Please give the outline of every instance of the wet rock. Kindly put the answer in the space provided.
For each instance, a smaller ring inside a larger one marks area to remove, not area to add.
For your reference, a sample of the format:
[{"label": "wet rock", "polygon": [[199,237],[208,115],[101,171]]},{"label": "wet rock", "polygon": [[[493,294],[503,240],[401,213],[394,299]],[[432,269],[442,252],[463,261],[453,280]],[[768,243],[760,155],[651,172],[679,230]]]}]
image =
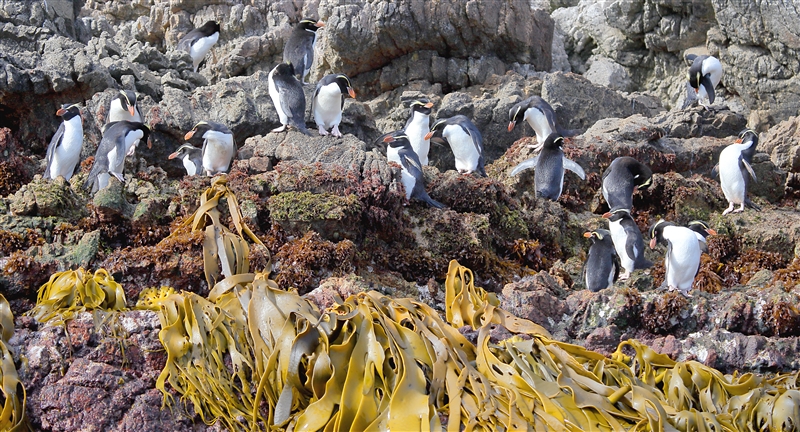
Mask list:
[{"label": "wet rock", "polygon": [[102,213],[109,215],[121,215],[130,218],[136,208],[127,201],[123,190],[124,185],[115,178],[111,177],[108,187],[98,190],[94,195],[92,199],[92,204]]},{"label": "wet rock", "polygon": [[555,317],[561,317],[567,310],[563,299],[567,293],[547,272],[539,272],[536,276],[524,278],[518,282],[506,285],[502,292],[501,307],[516,316],[530,320],[542,326],[549,331],[555,327]]}]

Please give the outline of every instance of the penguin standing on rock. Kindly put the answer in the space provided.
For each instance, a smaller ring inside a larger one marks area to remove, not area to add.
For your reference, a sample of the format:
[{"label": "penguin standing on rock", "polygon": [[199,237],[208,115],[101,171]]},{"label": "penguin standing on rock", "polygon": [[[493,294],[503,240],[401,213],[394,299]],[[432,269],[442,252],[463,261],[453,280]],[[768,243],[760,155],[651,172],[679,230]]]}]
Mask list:
[{"label": "penguin standing on rock", "polygon": [[424,179],[422,171],[422,166],[417,155],[413,150],[407,135],[402,131],[397,131],[388,135],[384,138],[384,142],[388,144],[387,149],[387,157],[388,161],[398,163],[402,167],[401,180],[404,186],[407,199],[414,198],[426,202],[429,206],[443,209],[444,205],[432,199],[425,190]]},{"label": "penguin standing on rock", "polygon": [[530,159],[523,161],[512,170],[511,175],[513,176],[528,168],[535,168],[534,180],[537,197],[541,197],[556,201],[560,196],[563,190],[563,181],[565,169],[571,170],[584,180],[586,176],[582,167],[573,161],[565,157],[562,149],[563,137],[553,132],[545,141],[539,154]]},{"label": "penguin standing on rock", "polygon": [[651,267],[652,263],[644,257],[645,248],[642,234],[628,209],[620,209],[604,214],[603,217],[609,220],[609,229],[614,246],[620,261],[621,266],[624,270],[623,274],[619,276],[619,280],[627,280],[634,269],[645,269]]},{"label": "penguin standing on rock", "polygon": [[412,147],[417,154],[423,167],[428,165],[429,161],[430,139],[426,137],[430,129],[430,122],[429,118],[432,111],[433,103],[427,100],[415,100],[410,103],[411,115],[407,121],[403,129],[405,133],[409,138]]},{"label": "penguin standing on rock", "polygon": [[233,134],[228,127],[220,123],[201,121],[196,124],[192,130],[186,133],[185,138],[188,141],[195,135],[202,137],[204,141],[202,149],[202,167],[207,176],[211,176],[228,171],[236,149],[233,138]]},{"label": "penguin standing on rock", "polygon": [[589,238],[593,244],[590,247],[583,271],[584,280],[587,288],[592,292],[596,292],[609,287],[616,281],[619,275],[619,271],[620,263],[612,239],[611,234],[608,230],[598,229],[594,231],[584,233],[584,237]]},{"label": "penguin standing on rock", "polygon": [[706,222],[699,220],[695,220],[688,223],[686,227],[693,231],[694,231],[697,237],[701,251],[704,253],[708,253],[708,249],[707,238],[710,235],[715,235],[718,233],[714,229],[709,226]]},{"label": "penguin standing on rock", "polygon": [[[729,203],[729,207],[722,214],[742,212],[746,206],[761,211],[760,207],[751,202],[747,195],[747,190],[750,180],[757,181],[756,176],[751,164],[758,142],[758,135],[753,131],[748,129],[740,133],[739,137],[734,144],[729,145],[720,153],[719,162],[713,169],[711,173],[719,173],[721,187],[725,196]],[[733,210],[735,204],[739,205],[738,209]]]},{"label": "penguin standing on rock", "polygon": [[70,180],[79,161],[83,142],[83,136],[82,119],[80,113],[80,108],[78,104],[64,104],[55,114],[61,116],[63,120],[56,133],[51,140],[47,150],[46,158],[47,163],[44,177],[55,180],[58,176],[63,176],[65,180]]},{"label": "penguin standing on rock", "polygon": [[293,74],[299,76],[303,84],[306,84],[305,79],[311,68],[314,58],[314,50],[318,29],[324,27],[323,21],[315,21],[308,19],[302,19],[293,29],[284,47],[283,56],[283,62],[293,65]]},{"label": "penguin standing on rock", "polygon": [[349,78],[343,74],[329,74],[317,83],[314,97],[312,105],[312,112],[316,123],[318,127],[319,134],[323,136],[328,135],[327,129],[333,129],[330,133],[334,136],[341,137],[342,135],[338,127],[341,121],[345,95],[355,98],[356,94],[352,87]]},{"label": "penguin standing on rock", "polygon": [[180,158],[187,173],[187,175],[193,176],[201,173],[203,153],[201,149],[193,146],[192,144],[183,144],[174,152],[169,155],[168,159]]},{"label": "penguin standing on rock", "polygon": [[519,121],[525,120],[535,132],[537,140],[537,145],[533,147],[536,151],[540,150],[548,136],[557,132],[563,135],[562,131],[557,129],[555,121],[555,113],[551,106],[543,99],[538,96],[532,96],[513,106],[509,112],[509,117],[508,132],[511,132]]},{"label": "penguin standing on rock", "polygon": [[486,177],[484,166],[482,135],[475,125],[465,115],[459,115],[446,119],[440,119],[435,122],[430,131],[424,137],[425,140],[430,140],[435,136],[439,139],[447,142],[450,146],[455,158],[455,166],[459,173],[466,173],[477,172],[482,176]]},{"label": "penguin standing on rock", "polygon": [[605,171],[602,176],[602,193],[611,211],[622,209],[632,210],[632,197],[635,188],[644,189],[650,186],[652,182],[652,171],[648,166],[631,157],[624,156],[615,158],[610,165]]},{"label": "penguin standing on rock", "polygon": [[709,104],[713,104],[715,99],[715,88],[720,82],[723,72],[721,64],[719,60],[712,56],[703,55],[699,56],[690,53],[686,58],[691,64],[688,74],[688,84],[694,91],[697,100],[701,100],[708,97]]},{"label": "penguin standing on rock", "polygon": [[686,297],[691,297],[690,292],[695,277],[699,270],[701,251],[696,232],[688,228],[675,225],[664,220],[660,220],[652,225],[649,231],[650,235],[650,248],[655,249],[657,242],[667,246],[667,250],[665,258],[665,277],[667,286],[670,291],[677,290]]},{"label": "penguin standing on rock", "polygon": [[268,74],[269,93],[279,117],[282,126],[272,130],[272,132],[283,132],[288,125],[295,127],[301,132],[307,135],[311,135],[307,129],[305,123],[305,109],[306,105],[305,96],[302,85],[293,75],[292,65],[285,63],[280,63]]},{"label": "penguin standing on rock", "polygon": [[120,121],[142,122],[142,118],[137,105],[137,97],[134,91],[126,90],[120,90],[118,96],[111,101],[108,115],[107,124]]},{"label": "penguin standing on rock", "polygon": [[189,53],[193,62],[194,72],[197,72],[199,66],[202,61],[211,48],[218,42],[220,31],[220,26],[218,22],[214,21],[207,21],[204,25],[191,31],[182,37],[178,43],[178,49]]},{"label": "penguin standing on rock", "polygon": [[91,189],[92,194],[101,189],[107,187],[111,174],[124,183],[123,173],[125,157],[134,154],[137,143],[142,140],[149,141],[149,128],[140,122],[119,121],[107,125],[103,132],[103,136],[95,155],[94,163],[84,184],[85,189]]}]

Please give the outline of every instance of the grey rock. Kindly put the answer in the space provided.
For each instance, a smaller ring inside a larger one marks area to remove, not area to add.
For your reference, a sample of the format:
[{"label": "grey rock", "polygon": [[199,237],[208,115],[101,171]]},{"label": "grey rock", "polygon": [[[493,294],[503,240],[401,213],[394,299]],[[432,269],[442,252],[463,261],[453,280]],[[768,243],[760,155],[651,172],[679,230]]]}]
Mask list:
[{"label": "grey rock", "polygon": [[633,83],[627,70],[617,63],[607,58],[600,57],[593,60],[589,69],[583,76],[595,84],[605,86],[615,90],[628,91],[632,88]]}]

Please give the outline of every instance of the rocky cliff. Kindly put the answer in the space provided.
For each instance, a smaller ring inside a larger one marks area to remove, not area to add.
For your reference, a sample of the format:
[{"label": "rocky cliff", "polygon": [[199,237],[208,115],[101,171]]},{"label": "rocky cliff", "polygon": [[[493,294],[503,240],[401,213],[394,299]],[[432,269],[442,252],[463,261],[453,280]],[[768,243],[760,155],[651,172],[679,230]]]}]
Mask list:
[{"label": "rocky cliff", "polygon": [[[45,325],[24,314],[36,303],[37,291],[53,272],[79,267],[106,268],[123,287],[131,305],[143,289],[165,285],[206,296],[210,289],[203,275],[203,236],[177,230],[180,222],[195,211],[211,178],[186,176],[180,163],[166,158],[201,119],[224,123],[233,131],[238,152],[226,182],[238,198],[243,218],[265,245],[251,250],[251,266],[261,270],[271,258],[276,282],[319,301],[371,289],[396,297],[412,297],[443,311],[445,277],[451,258],[474,270],[476,284],[496,293],[504,309],[542,325],[556,338],[609,355],[621,342],[633,337],[678,360],[695,360],[725,372],[772,373],[799,370],[800,218],[797,213],[800,190],[800,13],[787,2],[630,0],[625,2],[563,1],[341,1],[51,0],[36,2],[0,0],[0,194],[1,289],[16,315],[16,332],[9,345],[28,396],[27,412],[34,430],[206,430],[199,416],[178,406],[164,410],[155,382],[165,362],[155,313],[144,311],[121,313],[124,334],[110,335],[86,313],[62,326]],[[680,223],[703,218],[715,228],[690,300],[656,290],[663,277],[663,250],[646,251],[657,266],[597,294],[585,290],[581,271],[588,247],[583,232],[608,224],[600,216],[608,209],[599,191],[602,173],[616,156],[634,156],[655,171],[653,186],[634,195],[634,217],[642,230],[661,217]],[[90,198],[80,187],[90,166],[85,163],[71,182],[42,180],[45,150],[60,121],[55,112],[61,104],[81,102],[85,136],[82,160],[94,155],[111,101],[120,88],[137,91],[144,120],[153,129],[153,149],[141,148],[126,164],[127,179]],[[349,74],[359,98],[346,101],[341,138],[269,132],[280,123],[268,93],[267,74],[279,61],[292,25],[306,16],[323,20],[310,82],[334,71]],[[404,198],[398,165],[388,163],[378,135],[401,128],[410,113],[406,101],[423,95],[434,103],[433,119],[467,114],[484,135],[487,178],[457,174],[449,147],[434,145],[424,173],[430,195],[447,206],[441,211]],[[510,177],[511,167],[531,156],[532,130],[525,123],[508,133],[508,109],[530,95],[540,95],[554,107],[559,125],[576,131],[564,151],[587,171],[586,182],[567,173],[563,196],[556,203],[534,197],[532,172]],[[746,126],[761,131],[751,194],[764,211],[720,216],[727,204],[711,171],[721,151]],[[725,70],[713,110],[684,105],[687,66],[682,57],[688,52],[717,55]],[[212,18],[221,22],[221,38],[195,74],[188,54],[175,50],[180,36]]]}]

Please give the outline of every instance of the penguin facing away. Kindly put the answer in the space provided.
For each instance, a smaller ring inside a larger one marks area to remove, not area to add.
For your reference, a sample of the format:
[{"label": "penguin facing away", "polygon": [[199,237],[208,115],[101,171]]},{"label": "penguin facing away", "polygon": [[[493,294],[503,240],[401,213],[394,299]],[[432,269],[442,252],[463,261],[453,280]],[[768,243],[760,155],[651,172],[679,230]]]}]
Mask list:
[{"label": "penguin facing away", "polygon": [[422,171],[422,166],[416,154],[413,150],[407,136],[401,131],[397,131],[388,135],[384,138],[384,142],[388,144],[387,149],[387,161],[399,163],[402,168],[401,175],[401,180],[404,186],[407,199],[414,198],[423,201],[432,207],[443,209],[444,205],[430,197],[425,189],[424,178]]},{"label": "penguin facing away", "polygon": [[202,168],[207,176],[211,176],[228,171],[236,150],[233,138],[233,134],[228,127],[220,123],[201,121],[196,124],[192,130],[186,133],[184,138],[188,141],[196,134],[204,139],[202,150]]},{"label": "penguin facing away", "polygon": [[269,93],[279,117],[282,126],[272,130],[272,132],[283,132],[287,126],[293,126],[301,132],[309,136],[310,134],[305,125],[305,96],[302,85],[294,76],[292,66],[286,63],[280,63],[268,74]]},{"label": "penguin facing away", "polygon": [[484,166],[483,149],[483,141],[481,133],[473,123],[464,115],[458,115],[445,119],[440,119],[435,122],[428,133],[424,137],[425,140],[430,140],[435,136],[440,140],[445,141],[450,146],[455,158],[455,166],[459,173],[466,173],[477,172],[482,176],[486,177]]},{"label": "penguin facing away", "polygon": [[314,51],[317,35],[317,30],[325,26],[324,22],[304,19],[295,25],[284,47],[283,56],[283,62],[293,65],[293,75],[299,76],[303,84],[306,84],[305,79],[311,68],[314,58]]},{"label": "penguin facing away", "polygon": [[646,189],[652,184],[652,171],[648,166],[631,157],[624,156],[615,158],[602,175],[602,193],[611,211],[619,209],[632,209],[632,201],[633,193],[636,188],[641,189]]},{"label": "penguin facing away", "polygon": [[556,128],[555,117],[555,113],[551,106],[543,99],[538,96],[532,96],[513,106],[509,112],[509,117],[508,132],[512,131],[518,122],[525,120],[535,132],[538,144],[533,147],[537,152],[542,147],[547,137],[553,133],[563,133]]},{"label": "penguin facing away", "polygon": [[211,48],[218,42],[220,31],[220,26],[218,22],[212,20],[207,22],[200,27],[193,29],[181,38],[178,43],[178,49],[189,53],[193,62],[194,72],[197,72],[199,66],[202,61]]},{"label": "penguin facing away", "polygon": [[[747,190],[750,180],[757,181],[756,176],[751,164],[758,142],[758,135],[753,131],[748,129],[740,133],[739,137],[734,144],[729,145],[720,153],[719,162],[712,170],[712,174],[718,173],[722,190],[729,203],[729,207],[722,214],[743,212],[745,206],[760,211],[760,207],[754,204],[747,196]],[[734,210],[735,204],[739,204],[739,208]]]},{"label": "penguin facing away", "polygon": [[700,249],[704,253],[708,253],[708,249],[707,238],[710,235],[715,235],[718,233],[714,229],[709,226],[706,222],[699,220],[693,220],[687,224],[687,228],[695,232],[698,240]]},{"label": "penguin facing away", "polygon": [[609,287],[616,281],[619,275],[620,262],[614,247],[610,231],[603,229],[598,229],[591,232],[585,232],[583,237],[591,239],[591,244],[583,270],[583,275],[586,286],[591,292],[596,292]]},{"label": "penguin facing away", "polygon": [[575,172],[583,181],[586,177],[584,170],[575,162],[565,157],[562,149],[563,139],[559,134],[553,132],[545,141],[539,154],[518,164],[511,172],[512,177],[526,169],[535,168],[534,179],[536,193],[537,197],[541,197],[556,201],[560,196],[563,190],[563,181],[565,169]]},{"label": "penguin facing away", "polygon": [[330,74],[321,79],[317,84],[312,105],[312,111],[320,136],[328,135],[327,129],[332,129],[331,134],[337,137],[341,137],[342,135],[338,127],[341,121],[345,95],[355,98],[356,94],[352,87],[349,78],[343,74]]},{"label": "penguin facing away", "polygon": [[628,209],[620,209],[612,212],[604,213],[603,218],[609,219],[609,230],[615,249],[620,260],[620,264],[624,271],[619,277],[619,280],[625,280],[629,278],[633,270],[640,269],[645,269],[651,267],[652,263],[644,257],[645,248],[642,234]]},{"label": "penguin facing away", "polygon": [[92,194],[101,189],[107,187],[111,174],[124,183],[123,173],[125,157],[134,154],[136,145],[142,140],[149,141],[150,129],[140,122],[119,121],[107,125],[95,155],[94,163],[84,184],[85,189],[91,189]]},{"label": "penguin facing away", "polygon": [[202,159],[203,153],[201,149],[187,143],[182,145],[174,152],[169,155],[168,159],[180,158],[187,173],[187,175],[193,176],[201,173],[202,169]]},{"label": "penguin facing away", "polygon": [[692,62],[688,74],[688,86],[693,89],[698,100],[708,98],[709,104],[713,104],[715,99],[715,88],[720,82],[723,72],[721,64],[718,59],[712,56],[703,55],[699,56],[692,54],[686,55],[686,60]]},{"label": "penguin facing away", "polygon": [[665,277],[667,286],[670,291],[677,290],[686,297],[691,297],[689,293],[695,277],[699,270],[701,251],[696,232],[688,228],[675,225],[662,219],[653,224],[649,230],[650,236],[650,248],[654,249],[658,243],[668,246],[665,258]]},{"label": "penguin facing away", "polygon": [[64,104],[61,108],[57,110],[56,115],[61,116],[63,120],[49,144],[46,155],[46,167],[44,177],[55,180],[59,176],[63,176],[65,180],[70,180],[79,161],[83,142],[83,137],[82,118],[80,112],[80,108],[78,104]]},{"label": "penguin facing away", "polygon": [[428,165],[429,161],[430,139],[425,137],[430,130],[430,115],[434,104],[426,99],[424,100],[415,100],[410,103],[411,115],[407,121],[403,129],[405,133],[409,138],[412,148],[417,154],[423,166]]},{"label": "penguin facing away", "polygon": [[138,109],[136,92],[128,90],[120,90],[118,95],[112,100],[110,105],[107,124],[120,121],[142,122],[142,118]]}]

